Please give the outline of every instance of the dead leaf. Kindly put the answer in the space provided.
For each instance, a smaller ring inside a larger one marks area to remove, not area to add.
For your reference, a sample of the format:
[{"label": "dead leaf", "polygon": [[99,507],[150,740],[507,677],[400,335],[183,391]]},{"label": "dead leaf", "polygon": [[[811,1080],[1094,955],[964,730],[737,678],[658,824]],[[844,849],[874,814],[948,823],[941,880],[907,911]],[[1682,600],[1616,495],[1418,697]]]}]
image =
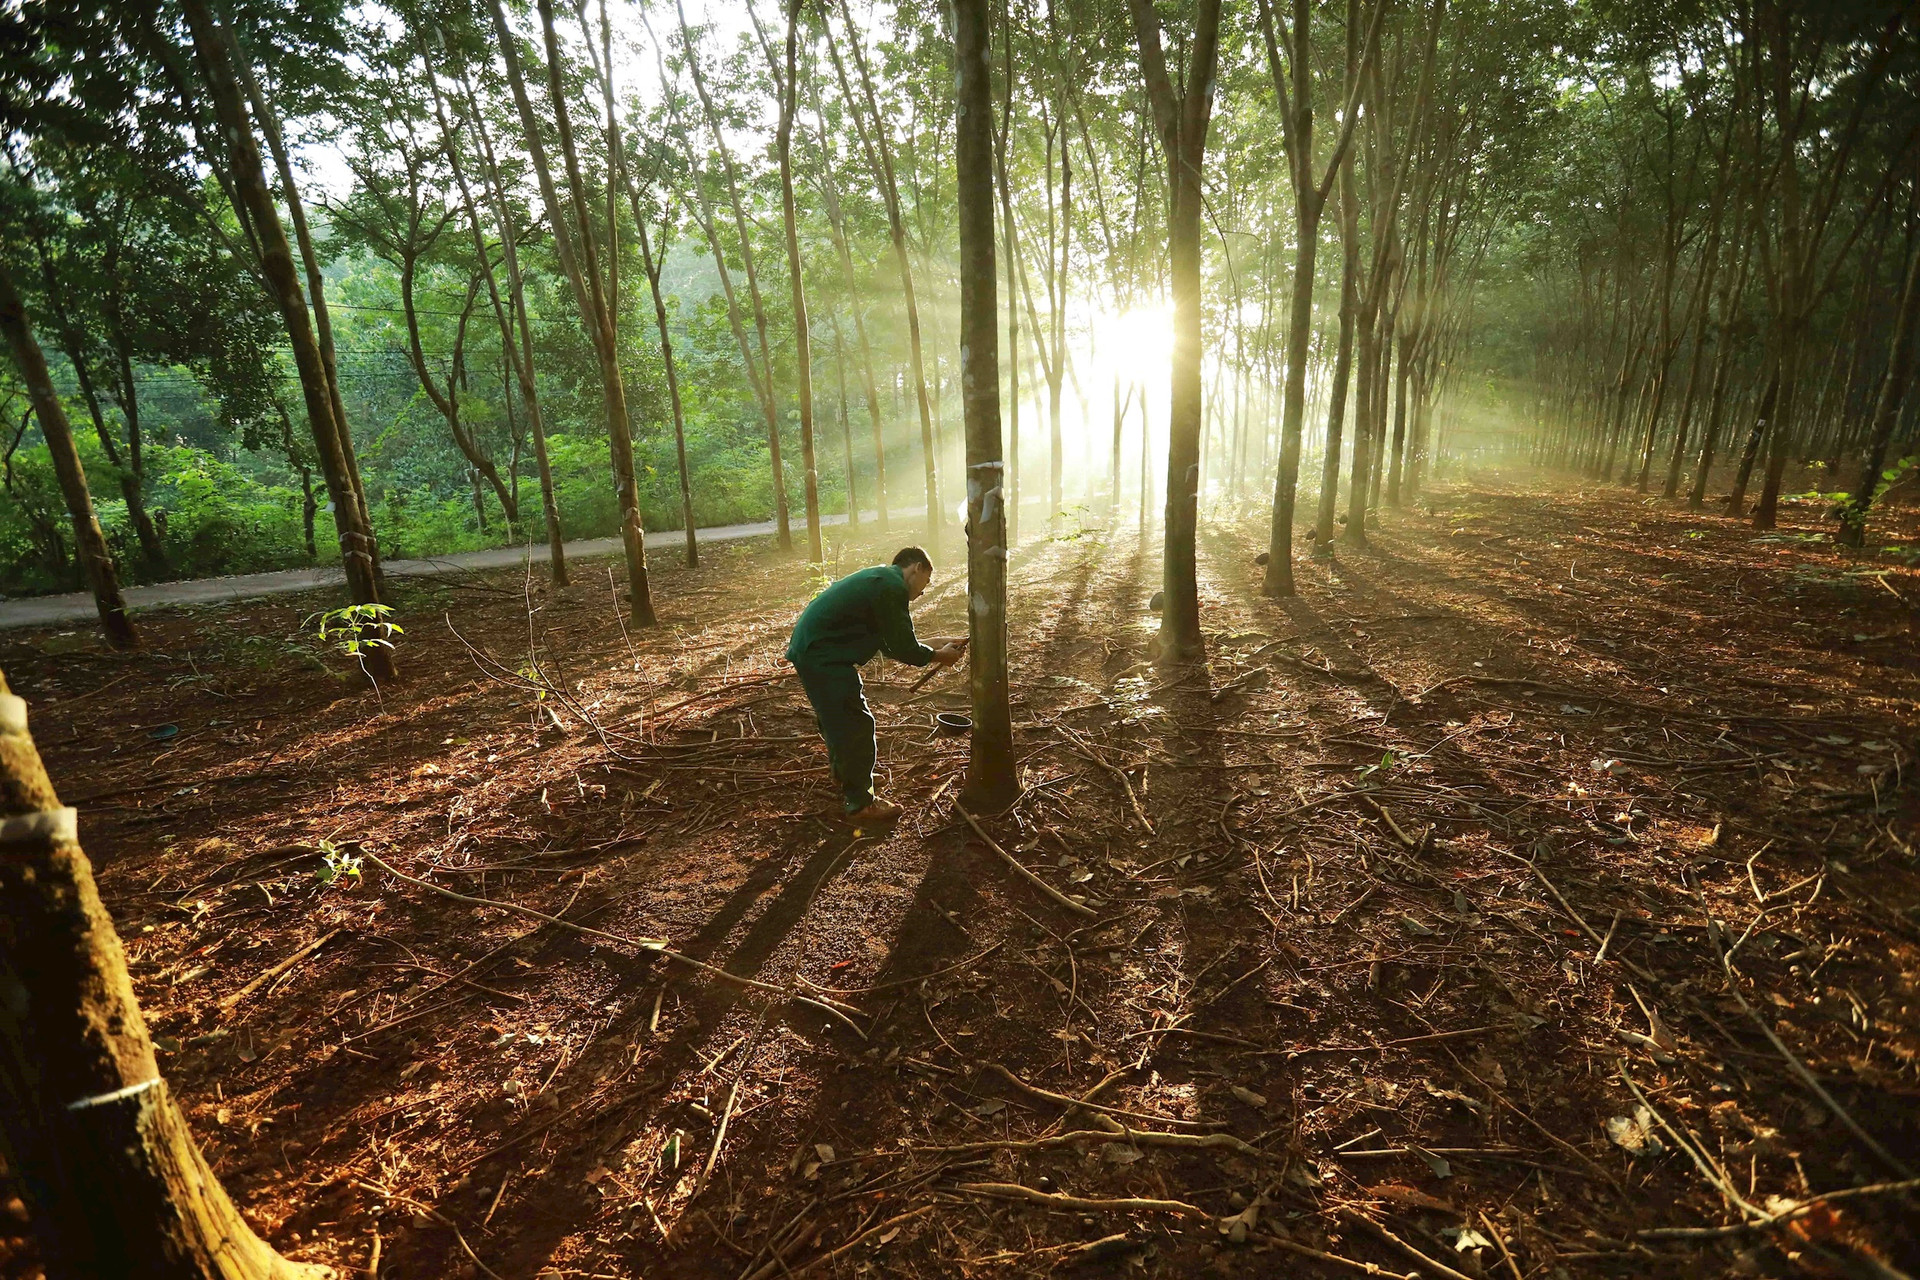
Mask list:
[{"label": "dead leaf", "polygon": [[1636,1157],[1653,1157],[1663,1154],[1666,1149],[1656,1134],[1652,1132],[1653,1116],[1648,1108],[1639,1106],[1632,1117],[1622,1115],[1609,1118],[1605,1123],[1606,1136],[1615,1144]]},{"label": "dead leaf", "polygon": [[1451,1167],[1449,1162],[1443,1157],[1414,1144],[1408,1143],[1408,1149],[1419,1155],[1439,1180],[1451,1177]]},{"label": "dead leaf", "polygon": [[1429,1095],[1435,1098],[1460,1103],[1476,1114],[1485,1114],[1486,1106],[1478,1100],[1455,1090],[1442,1088],[1429,1081],[1424,1085]]},{"label": "dead leaf", "polygon": [[1238,1100],[1247,1105],[1256,1108],[1263,1108],[1268,1104],[1266,1097],[1250,1089],[1237,1085],[1232,1085],[1229,1090]]},{"label": "dead leaf", "polygon": [[1428,1209],[1459,1216],[1459,1211],[1451,1204],[1419,1189],[1399,1183],[1387,1183],[1365,1189],[1368,1195],[1404,1206]]},{"label": "dead leaf", "polygon": [[1123,1144],[1108,1144],[1103,1151],[1103,1158],[1107,1163],[1122,1164],[1130,1164],[1141,1159],[1144,1154],[1139,1148]]}]

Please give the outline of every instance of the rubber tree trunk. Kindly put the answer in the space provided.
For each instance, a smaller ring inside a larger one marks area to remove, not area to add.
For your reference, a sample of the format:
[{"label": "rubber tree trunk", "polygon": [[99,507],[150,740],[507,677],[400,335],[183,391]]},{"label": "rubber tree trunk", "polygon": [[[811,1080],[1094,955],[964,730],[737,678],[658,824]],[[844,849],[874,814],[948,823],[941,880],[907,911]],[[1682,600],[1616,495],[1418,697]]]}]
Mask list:
[{"label": "rubber tree trunk", "polygon": [[1726,397],[1736,345],[1731,334],[1723,332],[1719,339],[1720,349],[1716,361],[1716,369],[1695,472],[1688,498],[1688,509],[1699,510],[1703,507],[1726,407]]},{"label": "rubber tree trunk", "polygon": [[1009,433],[1008,466],[1003,480],[1006,510],[1006,546],[1017,547],[1021,500],[1020,443],[1020,336],[1018,291],[1019,253],[1007,164],[1007,149],[1010,140],[1015,73],[1011,47],[1012,25],[1008,11],[1002,10],[1002,81],[1001,126],[994,139],[995,176],[999,194],[1006,262],[1009,390],[1007,401]]},{"label": "rubber tree trunk", "polygon": [[283,1260],[252,1231],[202,1157],[159,1071],[116,931],[98,895],[89,861],[78,843],[75,810],[61,806],[28,730],[26,706],[0,679],[0,991],[0,1148],[22,1195],[51,1280],[130,1276],[159,1280],[316,1280],[328,1270]]},{"label": "rubber tree trunk", "polygon": [[1212,107],[1221,7],[1220,0],[1199,0],[1195,11],[1183,92],[1176,92],[1165,65],[1159,21],[1150,0],[1132,0],[1132,12],[1148,96],[1167,162],[1167,183],[1171,197],[1168,236],[1169,279],[1174,321],[1162,573],[1163,608],[1158,638],[1161,662],[1197,660],[1203,653],[1197,582],[1197,507],[1201,434],[1204,418],[1202,379],[1202,172]]},{"label": "rubber tree trunk", "polygon": [[[699,173],[689,176],[687,196],[694,220],[701,230],[721,285],[730,328],[741,356],[742,367],[765,422],[771,449],[778,441],[778,421],[770,386],[763,384],[760,365],[753,352],[744,322],[732,274],[726,264],[726,251],[719,237],[714,212]],[[671,113],[676,133],[685,154],[691,154],[691,141],[675,109]],[[879,415],[875,410],[876,449],[879,441]],[[663,80],[666,74],[663,58],[660,63]]]},{"label": "rubber tree trunk", "polygon": [[1398,509],[1402,504],[1402,483],[1407,443],[1407,399],[1409,372],[1408,349],[1408,333],[1397,329],[1399,356],[1394,372],[1393,431],[1387,487],[1387,501],[1389,506]]},{"label": "rubber tree trunk", "polygon": [[797,50],[802,0],[788,0],[785,56],[776,144],[781,183],[784,232],[791,282],[792,316],[795,334],[797,389],[802,449],[804,498],[808,530],[808,557],[814,564],[824,561],[814,431],[814,404],[811,362],[811,340],[804,283],[803,261],[799,244],[791,140],[797,105]]},{"label": "rubber tree trunk", "polygon": [[[872,351],[858,297],[859,289],[847,239],[846,228],[830,154],[822,147],[820,177],[830,230],[840,268],[860,355],[860,366],[872,433],[876,511],[879,530],[885,532],[888,528],[886,476],[882,412],[876,387]],[[819,139],[828,137],[816,82],[809,76],[808,83]],[[857,524],[858,502],[853,498],[854,468],[849,462],[848,475],[850,518]],[[836,360],[845,363],[838,318],[834,319]],[[838,366],[840,379],[844,382],[844,368]],[[844,404],[845,394],[842,386],[841,397]]]},{"label": "rubber tree trunk", "polygon": [[[943,523],[937,477],[937,445],[926,375],[921,325],[905,228],[892,161],[891,144],[848,0],[842,0],[842,13],[853,55],[860,75],[873,133],[868,157],[884,198],[908,323],[909,348],[920,422],[927,512],[928,550],[938,557]],[[851,105],[853,97],[829,29],[829,43],[844,96]],[[853,112],[857,125],[860,116],[856,107]],[[864,143],[867,137],[863,127],[859,129]]]},{"label": "rubber tree trunk", "polygon": [[166,573],[169,567],[163,544],[144,501],[143,441],[137,383],[134,377],[131,348],[118,321],[116,302],[110,309],[120,392],[117,396],[127,430],[128,460],[120,484],[130,520],[150,569],[158,574]]},{"label": "rubber tree trunk", "polygon": [[[324,364],[287,238],[266,183],[261,156],[221,30],[216,26],[206,0],[183,0],[183,10],[225,141],[233,188],[258,239],[263,276],[281,311],[333,509],[350,600],[357,605],[380,604],[374,542],[362,512]],[[398,675],[391,648],[376,648],[362,658],[368,675],[376,682],[389,682]]]},{"label": "rubber tree trunk", "polygon": [[[625,180],[624,154],[611,75],[611,37],[603,0],[600,14],[609,64],[601,80],[605,113],[603,137],[609,181],[605,184],[606,220],[602,238],[596,235],[563,87],[563,66],[550,2],[543,0],[537,5],[547,57],[548,90],[579,235],[579,264],[596,324],[594,330],[607,416],[611,466],[622,518],[621,531],[629,573],[630,617],[639,626],[655,626],[633,454],[630,417],[619,359],[618,326],[620,252],[618,246],[618,189]],[[592,33],[583,3],[576,10],[590,50]],[[598,256],[603,243],[607,268],[603,279]]]},{"label": "rubber tree trunk", "polygon": [[1143,384],[1140,397],[1141,423],[1140,471],[1138,494],[1139,507],[1138,522],[1140,530],[1140,544],[1143,552],[1151,527],[1151,496],[1152,490],[1151,443],[1149,401]]},{"label": "rubber tree trunk", "polygon": [[118,571],[95,514],[87,482],[68,419],[11,277],[0,267],[0,327],[39,420],[73,525],[77,552],[96,603],[107,640],[116,650],[137,648],[139,639],[128,617],[120,589]]},{"label": "rubber tree trunk", "polygon": [[1920,313],[1920,245],[1916,245],[1910,253],[1888,364],[1883,376],[1860,474],[1853,494],[1837,511],[1841,526],[1837,541],[1846,546],[1861,547],[1864,541],[1866,520],[1881,479],[1892,435],[1901,414],[1905,395],[1913,374],[1913,350],[1917,317]]},{"label": "rubber tree trunk", "polygon": [[[1262,582],[1262,594],[1269,597],[1293,596],[1292,540],[1305,413],[1307,365],[1312,336],[1312,311],[1319,226],[1330,188],[1352,142],[1360,69],[1350,66],[1348,93],[1339,136],[1323,179],[1314,175],[1311,67],[1310,0],[1293,0],[1291,23],[1287,30],[1290,64],[1283,66],[1268,0],[1260,0],[1259,19],[1271,79],[1282,102],[1285,147],[1296,218],[1296,248],[1287,339],[1287,363],[1283,393],[1281,436],[1271,517],[1268,559]],[[1347,0],[1347,25],[1352,29],[1360,21],[1360,0]],[[1365,45],[1370,55],[1378,29],[1380,10],[1376,9]]]},{"label": "rubber tree trunk", "polygon": [[1767,436],[1778,398],[1780,386],[1780,373],[1776,363],[1756,413],[1753,424],[1748,434],[1732,487],[1726,502],[1726,514],[1738,517],[1744,512],[1746,491],[1763,441]]},{"label": "rubber tree trunk", "polygon": [[[1071,258],[1070,249],[1072,230],[1072,171],[1065,99],[1066,86],[1061,84],[1062,97],[1056,117],[1059,121],[1061,190],[1059,259],[1057,265],[1050,264],[1051,342],[1053,352],[1048,388],[1050,464],[1049,477],[1049,529],[1057,532],[1064,502],[1063,478],[1064,458],[1062,419],[1062,384],[1067,356],[1065,326]],[[1049,21],[1055,12],[1055,6],[1049,5]]]},{"label": "rubber tree trunk", "polygon": [[698,567],[697,535],[686,447],[684,408],[672,345],[668,318],[660,283],[660,275],[664,265],[664,244],[661,258],[656,260],[636,192],[629,188],[642,256],[642,265],[648,279],[674,425],[676,455],[688,568]]},{"label": "rubber tree trunk", "polygon": [[1017,795],[1009,696],[1006,600],[1008,552],[1002,482],[1004,470],[999,407],[998,314],[994,236],[995,162],[991,102],[991,51],[987,0],[954,0],[957,200],[962,368],[961,381],[967,468],[969,644],[969,680],[973,722],[964,795],[969,805],[997,813]]},{"label": "rubber tree trunk", "polygon": [[[472,122],[499,224],[500,244],[509,275],[509,299],[502,301],[477,202],[462,165],[435,73],[423,40],[420,51],[442,133],[444,150],[457,185],[507,361],[527,411],[541,483],[542,504],[548,540],[552,582],[557,586],[567,585],[562,534],[552,484],[543,424],[533,378],[530,334],[523,346],[515,343],[515,323],[525,321],[523,282],[520,277],[511,219],[498,188],[498,174],[491,146],[469,86],[464,86],[468,106],[475,108],[464,123]],[[516,458],[513,491],[502,499],[511,521],[518,521],[518,478]]]},{"label": "rubber tree trunk", "polygon": [[1313,550],[1317,557],[1331,557],[1334,539],[1345,411],[1351,377],[1358,298],[1358,206],[1352,173],[1353,159],[1350,151],[1343,164],[1340,179],[1342,262],[1337,348],[1333,368]]},{"label": "rubber tree trunk", "polygon": [[[592,246],[591,232],[563,93],[555,93],[556,131],[566,160],[574,225],[570,228],[566,208],[560,202],[541,136],[541,125],[527,93],[514,38],[499,0],[494,0],[490,7],[510,86],[522,124],[527,153],[537,177],[553,234],[555,253],[568,280],[599,363],[616,487],[622,511],[622,537],[628,566],[631,616],[636,625],[649,626],[655,624],[644,556],[644,533],[639,520],[624,392]],[[550,5],[542,4],[540,14],[550,62],[555,58],[557,39],[554,32]],[[558,66],[549,66],[550,87],[559,82]],[[582,237],[577,253],[574,235]]]},{"label": "rubber tree trunk", "polygon": [[860,523],[860,506],[857,492],[856,469],[852,428],[848,407],[845,342],[837,313],[829,311],[829,318],[834,344],[834,359],[837,412],[843,441],[848,530],[857,530]]},{"label": "rubber tree trunk", "polygon": [[[320,260],[310,230],[278,119],[261,91],[251,65],[236,41],[231,47],[235,55],[234,65],[275,163],[303,264],[317,343],[333,409],[335,428],[359,510],[360,522],[371,533],[371,519],[339,383],[335,349]],[[368,547],[376,583],[381,581],[381,558],[377,538],[371,538]]]},{"label": "rubber tree trunk", "polygon": [[722,160],[759,346],[759,371],[755,380],[763,380],[765,391],[763,407],[767,422],[778,547],[785,552],[793,547],[779,426],[778,402],[775,393],[767,320],[737,168],[719,116],[711,99],[683,4],[675,4],[688,66],[714,146]]},{"label": "rubber tree trunk", "polygon": [[[44,237],[34,236],[45,292],[48,325],[58,336],[58,348],[66,355],[105,458],[116,477],[131,522],[150,570],[163,575],[167,566],[159,535],[144,505],[137,406],[129,350],[116,302],[110,300],[106,314],[118,371],[115,395],[127,424],[130,452],[129,465],[123,465],[112,433],[107,424],[87,358],[88,334],[71,320],[61,300],[60,278]],[[110,256],[104,266],[110,277],[115,269],[115,259]]]},{"label": "rubber tree trunk", "polygon": [[[408,345],[407,353],[420,386],[447,425],[456,446],[468,463],[478,493],[478,480],[484,478],[495,493],[510,527],[518,524],[519,516],[515,496],[474,434],[462,423],[459,387],[465,382],[465,340],[477,279],[471,283],[459,317],[456,338],[452,346],[444,392],[436,384],[427,362],[418,322],[415,288],[419,258],[408,252],[399,263],[400,295]],[[477,503],[482,530],[487,527],[483,495]],[[490,262],[483,251],[480,261],[490,281]]]}]

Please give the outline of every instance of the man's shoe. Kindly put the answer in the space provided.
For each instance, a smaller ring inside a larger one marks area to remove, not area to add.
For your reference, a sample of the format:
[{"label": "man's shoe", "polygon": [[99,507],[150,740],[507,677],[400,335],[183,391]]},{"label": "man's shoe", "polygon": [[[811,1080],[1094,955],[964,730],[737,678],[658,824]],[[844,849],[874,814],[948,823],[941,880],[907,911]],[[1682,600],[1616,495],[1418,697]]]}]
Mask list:
[{"label": "man's shoe", "polygon": [[865,807],[848,815],[848,821],[856,824],[888,822],[897,819],[902,811],[899,806],[879,798],[876,798]]}]

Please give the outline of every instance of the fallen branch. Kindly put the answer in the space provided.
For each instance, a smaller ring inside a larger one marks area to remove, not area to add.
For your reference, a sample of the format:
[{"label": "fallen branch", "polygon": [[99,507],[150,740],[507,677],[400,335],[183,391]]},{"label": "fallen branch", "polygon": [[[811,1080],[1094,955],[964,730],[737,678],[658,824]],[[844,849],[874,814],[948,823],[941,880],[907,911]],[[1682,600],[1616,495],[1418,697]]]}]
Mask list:
[{"label": "fallen branch", "polygon": [[1343,1211],[1341,1216],[1347,1220],[1368,1229],[1424,1267],[1449,1280],[1474,1280],[1465,1274],[1426,1254],[1390,1231],[1381,1224],[1358,1212],[1350,1209]]},{"label": "fallen branch", "polygon": [[1374,1263],[1351,1259],[1303,1245],[1271,1232],[1260,1232],[1253,1238],[1299,1256],[1347,1267],[1370,1275],[1391,1276],[1398,1280],[1402,1280],[1401,1273],[1391,1271]]},{"label": "fallen branch", "polygon": [[1018,1184],[1004,1183],[962,1183],[956,1189],[960,1191],[993,1198],[1022,1200],[1055,1208],[1089,1210],[1093,1209],[1141,1212],[1162,1212],[1208,1220],[1215,1216],[1200,1208],[1181,1201],[1140,1198],[1099,1199],[1044,1192]]},{"label": "fallen branch", "polygon": [[1448,1051],[1458,1069],[1498,1102],[1524,1121],[1561,1150],[1582,1163],[1618,1189],[1620,1185],[1611,1172],[1547,1128],[1466,1067]]},{"label": "fallen branch", "polygon": [[1004,942],[995,942],[978,953],[957,963],[917,976],[899,979],[861,988],[831,988],[802,977],[800,981],[816,991],[836,995],[850,994],[857,995],[871,994],[911,985],[976,965],[1001,948]]},{"label": "fallen branch", "polygon": [[256,990],[287,972],[320,949],[328,942],[342,932],[343,928],[335,928],[301,948],[285,959],[258,975],[238,991],[220,1000],[217,1006],[222,1013],[228,1012]]},{"label": "fallen branch", "polygon": [[1009,1139],[920,1148],[905,1148],[893,1153],[901,1156],[924,1155],[962,1155],[1003,1150],[1050,1150],[1085,1143],[1101,1144],[1122,1143],[1180,1149],[1221,1149],[1256,1159],[1270,1158],[1257,1148],[1234,1136],[1224,1133],[1202,1134],[1166,1133],[1122,1128],[1118,1131],[1096,1130],[1079,1130],[1028,1140]]},{"label": "fallen branch", "polygon": [[1920,1189],[1920,1178],[1840,1189],[1817,1195],[1792,1207],[1756,1220],[1716,1227],[1694,1228],[1652,1228],[1635,1231],[1636,1238],[1649,1240],[1698,1240],[1713,1239],[1766,1230],[1808,1215],[1832,1201],[1882,1194],[1904,1194]]},{"label": "fallen branch", "polygon": [[1719,930],[1702,891],[1696,883],[1692,886],[1708,922],[1708,937],[1727,979],[1728,990],[1740,1007],[1756,1025],[1797,1076],[1875,1156],[1907,1181],[1916,1178],[1913,1169],[1896,1157],[1866,1131],[1831,1095],[1808,1068],[1779,1037],[1768,1023],[1749,1003],[1739,989],[1739,982],[1726,951],[1719,943]]},{"label": "fallen branch", "polygon": [[1094,909],[1069,897],[1055,889],[1036,874],[1027,868],[991,838],[970,812],[956,798],[955,807],[967,823],[992,851],[1008,864],[1017,874],[1057,903],[1083,916],[1092,917],[1098,914]]},{"label": "fallen branch", "polygon": [[[353,1185],[387,1199],[409,1205],[423,1215],[450,1229],[461,1247],[475,1267],[493,1280],[504,1280],[501,1276],[481,1261],[456,1224],[449,1218],[432,1207],[408,1196],[356,1178]],[[377,1244],[375,1255],[377,1266]]]},{"label": "fallen branch", "polygon": [[1194,1128],[1209,1127],[1206,1123],[1125,1110],[1045,1090],[1024,1081],[1000,1063],[988,1063],[988,1068],[1028,1095],[1071,1108],[1081,1108],[1119,1117]]},{"label": "fallen branch", "polygon": [[746,1280],[764,1280],[777,1272],[790,1276],[801,1275],[824,1263],[840,1258],[865,1241],[890,1229],[931,1212],[935,1206],[928,1204],[886,1220],[858,1233],[841,1246],[802,1265],[790,1268],[777,1256],[751,1273]]}]

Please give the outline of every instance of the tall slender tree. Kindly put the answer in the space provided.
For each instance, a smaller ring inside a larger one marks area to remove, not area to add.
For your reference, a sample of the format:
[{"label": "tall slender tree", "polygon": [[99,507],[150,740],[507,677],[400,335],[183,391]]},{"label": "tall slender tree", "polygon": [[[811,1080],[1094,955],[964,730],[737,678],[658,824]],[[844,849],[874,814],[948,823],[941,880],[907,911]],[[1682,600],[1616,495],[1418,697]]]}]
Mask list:
[{"label": "tall slender tree", "polygon": [[[1306,373],[1312,333],[1313,294],[1320,222],[1332,184],[1336,180],[1353,137],[1363,79],[1358,75],[1348,78],[1338,134],[1324,174],[1315,174],[1314,160],[1311,0],[1293,0],[1291,22],[1273,12],[1277,0],[1259,0],[1259,19],[1268,68],[1278,102],[1289,180],[1295,204],[1295,247],[1282,408],[1281,439],[1262,592],[1269,597],[1293,595],[1292,539],[1306,400]],[[1371,56],[1383,4],[1377,6],[1363,43],[1366,58]],[[1347,0],[1347,26],[1356,28],[1361,19],[1361,0]]]},{"label": "tall slender tree", "polygon": [[[281,311],[333,508],[350,599],[358,607],[381,605],[371,534],[364,521],[320,349],[286,236],[270,193],[246,103],[229,55],[230,44],[204,0],[181,0],[192,40],[218,118],[238,214],[249,224],[256,241],[262,273]],[[398,673],[391,648],[376,647],[363,659],[369,676],[378,683],[392,680]]]},{"label": "tall slender tree", "polygon": [[783,224],[791,283],[792,314],[795,335],[798,408],[802,442],[804,497],[808,527],[809,559],[817,564],[823,560],[817,468],[815,453],[811,344],[792,158],[792,137],[798,102],[798,75],[797,54],[803,0],[787,0],[786,13],[785,60],[779,79],[779,116],[776,143],[782,195]]},{"label": "tall slender tree", "polygon": [[499,0],[491,0],[490,6],[500,50],[523,129],[523,140],[537,177],[562,270],[567,277],[599,367],[628,574],[630,614],[637,625],[650,626],[655,622],[649,588],[625,397],[611,315],[604,297],[593,243],[594,237],[573,139],[550,4],[545,0],[538,6],[547,48],[549,92],[555,114],[555,129],[566,166],[570,198],[567,206],[560,203],[541,136],[541,123],[533,109],[520,67],[518,43]]},{"label": "tall slender tree", "polygon": [[956,0],[953,5],[961,343],[961,387],[966,438],[968,535],[969,666],[973,724],[964,794],[969,804],[995,812],[1006,807],[1017,795],[1009,695],[1006,605],[1008,551],[1003,481],[1004,467],[999,409],[998,316],[994,230],[995,177],[990,0]]},{"label": "tall slender tree", "polygon": [[1203,419],[1202,379],[1202,242],[1203,166],[1214,100],[1221,0],[1196,0],[1191,34],[1184,42],[1189,60],[1177,90],[1167,70],[1159,18],[1151,0],[1131,0],[1142,73],[1162,148],[1169,196],[1168,264],[1173,306],[1174,342],[1170,368],[1171,389],[1163,562],[1164,603],[1159,639],[1161,659],[1172,663],[1197,658],[1202,654],[1197,575],[1197,506]]},{"label": "tall slender tree", "polygon": [[826,35],[840,85],[885,204],[907,317],[910,358],[921,428],[929,550],[938,555],[943,524],[937,477],[937,444],[925,365],[920,317],[888,130],[878,101],[857,26],[853,21],[849,0],[842,0],[842,14],[848,41],[861,81],[868,117],[861,119],[829,22]]},{"label": "tall slender tree", "polygon": [[758,342],[759,378],[764,387],[763,409],[768,423],[769,461],[772,469],[777,539],[782,551],[793,547],[779,424],[778,400],[774,389],[773,366],[767,316],[760,289],[751,234],[737,166],[701,64],[697,47],[681,1],[675,0],[685,58],[708,127],[711,144],[721,160],[721,169],[734,217],[742,267],[745,274]]},{"label": "tall slender tree", "polygon": [[126,611],[119,584],[118,570],[97,519],[87,481],[65,411],[19,295],[4,267],[0,264],[0,337],[4,337],[42,430],[72,523],[76,552],[92,592],[106,638],[114,649],[137,648],[138,637]]}]

